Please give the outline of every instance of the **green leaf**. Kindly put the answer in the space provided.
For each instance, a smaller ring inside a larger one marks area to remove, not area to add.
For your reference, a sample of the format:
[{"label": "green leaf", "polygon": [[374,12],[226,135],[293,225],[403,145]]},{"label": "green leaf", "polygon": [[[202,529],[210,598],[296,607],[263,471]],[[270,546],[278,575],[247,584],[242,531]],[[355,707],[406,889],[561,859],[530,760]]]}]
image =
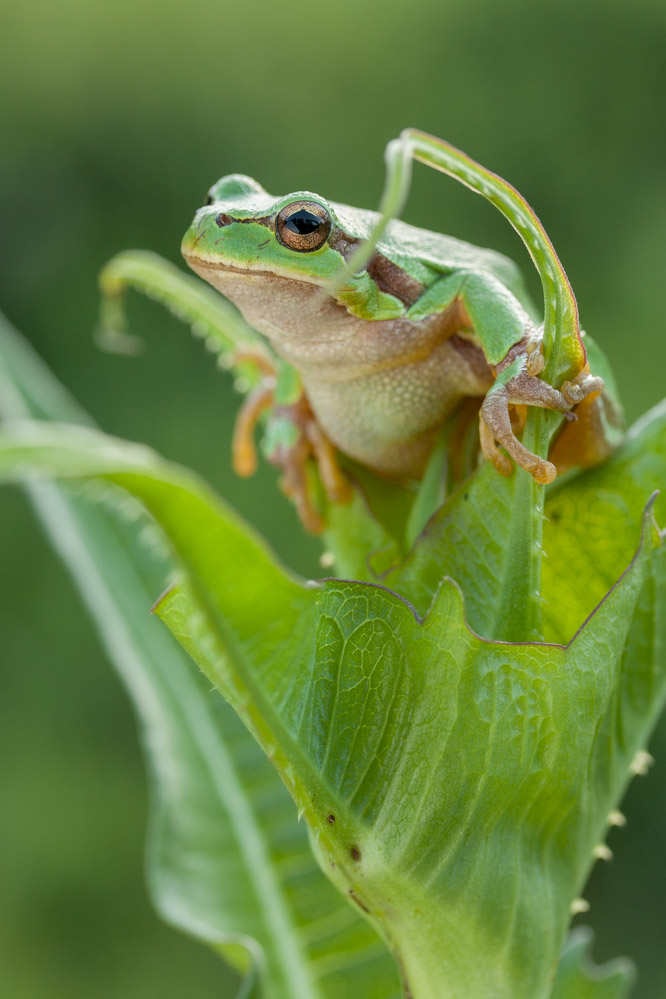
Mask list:
[{"label": "green leaf", "polygon": [[[622,447],[604,464],[548,487],[543,542],[542,594],[546,640],[563,643],[569,641],[628,564],[634,551],[644,509],[654,490],[664,490],[655,507],[660,518],[666,521],[666,402],[651,410],[630,430]],[[503,479],[486,463],[446,502],[429,523],[403,563],[390,569],[378,580],[401,593],[424,614],[445,576],[455,579],[463,590],[469,623],[481,636],[496,637],[505,593],[511,541],[507,528],[512,507],[516,504],[516,478]]]},{"label": "green leaf", "polygon": [[461,592],[451,580],[444,580],[425,619],[399,594],[375,585],[331,581],[310,589],[281,570],[267,549],[194,475],[161,460],[149,450],[81,430],[40,431],[28,428],[3,444],[0,465],[7,475],[37,467],[47,474],[104,475],[137,495],[164,529],[182,563],[185,581],[158,606],[161,615],[254,732],[306,815],[322,862],[341,889],[367,909],[395,949],[415,997],[494,994],[533,999],[545,995],[566,927],[570,902],[580,892],[609,814],[626,787],[634,754],[642,748],[664,696],[665,550],[647,515],[640,551],[570,646],[498,643],[479,638],[466,628]]},{"label": "green leaf", "polygon": [[[173,569],[159,548],[145,540],[156,533],[136,503],[110,485],[95,483],[83,490],[46,483],[29,485],[30,496],[46,531],[71,572],[98,627],[105,648],[133,700],[140,721],[152,788],[152,812],[148,849],[148,879],[153,902],[165,920],[217,948],[244,976],[238,999],[334,999],[353,988],[371,999],[396,999],[399,987],[393,961],[369,924],[351,909],[322,875],[309,849],[305,826],[296,822],[296,809],[273,767],[233,712],[218,696],[148,610]],[[31,415],[82,420],[86,417],[8,324],[0,321],[0,395],[4,416]]]},{"label": "green leaf", "polygon": [[622,446],[607,462],[566,482],[554,484],[546,505],[547,522],[544,527],[544,549],[547,554],[543,571],[544,616],[549,637],[556,641],[568,640],[582,624],[626,566],[634,547],[636,532],[648,499],[657,490],[661,491],[654,506],[656,518],[663,524],[666,520],[666,400],[644,415],[630,430]]},{"label": "green leaf", "polygon": [[593,936],[592,931],[586,927],[577,927],[570,935],[563,950],[552,993],[551,999],[626,999],[629,995],[635,979],[634,964],[626,959],[618,959],[601,966],[594,965],[589,957]]}]

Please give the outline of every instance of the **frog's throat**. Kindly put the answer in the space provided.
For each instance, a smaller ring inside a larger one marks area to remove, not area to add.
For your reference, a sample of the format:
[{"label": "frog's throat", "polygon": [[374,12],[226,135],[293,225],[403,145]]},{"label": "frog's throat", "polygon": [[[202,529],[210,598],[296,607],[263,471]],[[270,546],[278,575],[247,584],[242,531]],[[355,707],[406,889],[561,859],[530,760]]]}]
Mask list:
[{"label": "frog's throat", "polygon": [[349,315],[346,308],[332,298],[321,294],[321,286],[317,281],[286,276],[268,268],[247,268],[218,261],[209,261],[204,257],[186,254],[185,259],[194,271],[234,304],[251,326],[274,342],[295,341],[340,341],[350,336],[364,322]]}]

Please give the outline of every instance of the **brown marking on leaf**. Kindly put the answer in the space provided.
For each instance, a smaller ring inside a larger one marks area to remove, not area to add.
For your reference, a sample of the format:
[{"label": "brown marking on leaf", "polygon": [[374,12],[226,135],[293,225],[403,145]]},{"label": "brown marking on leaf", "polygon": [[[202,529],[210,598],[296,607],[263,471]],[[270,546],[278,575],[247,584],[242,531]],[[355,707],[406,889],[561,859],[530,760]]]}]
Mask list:
[{"label": "brown marking on leaf", "polygon": [[403,999],[414,999],[414,996],[406,976],[406,972],[402,961],[398,953],[394,953],[394,957],[399,970],[403,988]]},{"label": "brown marking on leaf", "polygon": [[349,889],[349,895],[353,902],[364,912],[369,914],[370,910],[366,904],[358,897],[353,889]]}]

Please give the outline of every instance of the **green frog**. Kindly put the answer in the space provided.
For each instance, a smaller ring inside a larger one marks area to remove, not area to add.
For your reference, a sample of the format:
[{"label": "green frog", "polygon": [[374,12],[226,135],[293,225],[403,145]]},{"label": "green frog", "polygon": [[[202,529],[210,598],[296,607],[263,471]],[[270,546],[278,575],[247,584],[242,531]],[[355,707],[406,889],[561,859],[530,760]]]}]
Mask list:
[{"label": "green frog", "polygon": [[[557,387],[544,377],[543,324],[528,296],[518,267],[507,257],[448,236],[415,227],[381,213],[349,207],[304,190],[276,198],[252,178],[233,173],[214,184],[182,240],[182,254],[191,268],[237,306],[246,320],[298,374],[302,388],[280,412],[297,429],[288,445],[275,448],[274,460],[284,468],[286,491],[295,498],[305,525],[317,531],[320,522],[308,499],[304,464],[314,455],[330,498],[339,502],[346,494],[346,481],[337,464],[339,451],[381,475],[399,481],[421,479],[443,425],[469,398],[479,399],[479,448],[500,474],[511,475],[514,463],[545,485],[561,470],[600,462],[617,442],[621,408],[598,372],[590,369],[585,347],[598,359],[601,353],[576,327],[567,342],[569,374]],[[265,383],[248,398],[239,418],[234,446],[236,471],[246,475],[256,466],[251,434],[261,412],[276,404],[274,373],[267,367]],[[563,413],[564,422],[547,458],[531,453],[518,438],[530,405]],[[535,256],[544,249],[560,265],[536,217],[509,184],[486,173],[515,195],[531,229],[525,232],[511,219]],[[460,157],[462,153],[428,136]]]}]

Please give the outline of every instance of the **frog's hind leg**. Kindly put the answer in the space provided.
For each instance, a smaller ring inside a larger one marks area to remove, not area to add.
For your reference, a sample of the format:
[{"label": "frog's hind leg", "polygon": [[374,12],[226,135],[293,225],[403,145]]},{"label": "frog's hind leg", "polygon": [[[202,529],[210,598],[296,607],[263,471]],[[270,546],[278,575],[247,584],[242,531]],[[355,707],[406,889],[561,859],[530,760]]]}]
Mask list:
[{"label": "frog's hind leg", "polygon": [[335,448],[320,426],[305,394],[302,392],[294,402],[276,406],[267,430],[267,438],[269,445],[267,456],[270,462],[283,471],[279,487],[294,502],[301,521],[310,533],[320,533],[325,527],[324,520],[315,507],[312,497],[312,484],[308,471],[308,463],[314,459],[329,503],[346,503],[352,498],[351,488],[339,465]]},{"label": "frog's hind leg", "polygon": [[564,413],[569,419],[574,419],[568,414],[571,404],[562,392],[527,371],[519,358],[500,374],[483,401],[480,412],[480,443],[484,455],[494,466],[500,474],[509,475],[512,467],[505,455],[500,452],[497,443],[501,444],[516,464],[527,471],[541,484],[546,484],[554,480],[558,471],[553,463],[530,452],[516,437],[512,426],[509,407],[517,405],[537,406]]},{"label": "frog's hind leg", "polygon": [[271,462],[281,469],[282,473],[279,483],[281,490],[294,504],[301,522],[308,532],[315,534],[321,533],[325,526],[324,520],[314,506],[311,499],[307,470],[308,459],[312,456],[311,445],[303,433],[293,446],[283,451],[275,451],[270,458]]},{"label": "frog's hind leg", "polygon": [[306,426],[306,435],[311,444],[325,491],[330,502],[335,503],[347,503],[351,498],[351,489],[348,481],[341,469],[337,459],[335,448],[313,416]]}]

